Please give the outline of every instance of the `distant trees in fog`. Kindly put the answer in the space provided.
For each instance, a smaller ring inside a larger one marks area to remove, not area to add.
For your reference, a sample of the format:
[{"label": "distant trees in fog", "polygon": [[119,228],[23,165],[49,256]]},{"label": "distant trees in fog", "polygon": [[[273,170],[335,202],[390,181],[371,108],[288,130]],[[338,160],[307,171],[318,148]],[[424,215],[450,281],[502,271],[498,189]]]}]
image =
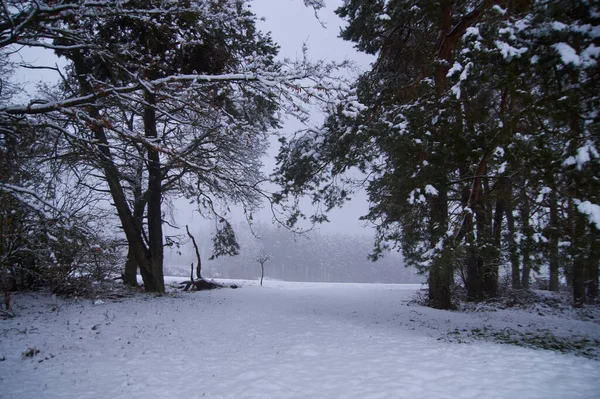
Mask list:
[{"label": "distant trees in fog", "polygon": [[[220,258],[206,262],[203,269],[206,277],[223,278],[260,279],[261,273],[260,265],[257,261],[257,254],[263,251],[272,255],[265,270],[265,278],[289,281],[357,282],[378,283],[421,283],[421,276],[417,275],[414,270],[405,268],[403,260],[399,255],[392,253],[376,262],[370,261],[367,257],[372,249],[372,238],[364,235],[348,235],[336,233],[325,233],[314,231],[304,235],[294,235],[287,230],[273,226],[259,223],[254,226],[255,237],[245,225],[236,226],[241,253],[237,256]],[[185,275],[189,261],[194,256],[192,247],[186,245],[182,250],[182,256],[173,256],[166,266],[168,274]],[[210,254],[211,248],[209,240],[200,240],[203,254]],[[210,237],[210,232],[206,231],[199,234],[205,237]]]}]

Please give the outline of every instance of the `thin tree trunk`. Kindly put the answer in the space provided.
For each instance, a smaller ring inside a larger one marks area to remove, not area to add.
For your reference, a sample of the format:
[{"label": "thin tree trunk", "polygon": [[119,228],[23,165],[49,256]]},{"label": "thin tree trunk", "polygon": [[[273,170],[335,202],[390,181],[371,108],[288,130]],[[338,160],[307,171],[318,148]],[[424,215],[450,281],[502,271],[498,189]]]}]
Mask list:
[{"label": "thin tree trunk", "polygon": [[465,282],[467,293],[467,299],[470,301],[478,301],[482,299],[481,286],[480,263],[479,255],[473,226],[473,213],[467,213],[463,222],[463,227],[465,231],[466,251],[466,258],[465,262],[466,270],[466,277]]},{"label": "thin tree trunk", "polygon": [[599,274],[600,252],[600,233],[594,225],[590,225],[590,245],[587,269],[587,297],[590,301],[594,301],[598,298],[599,292]]},{"label": "thin tree trunk", "polygon": [[190,232],[187,224],[186,226],[186,231],[188,235],[191,239],[194,247],[197,259],[196,276],[198,280],[202,280],[201,271],[201,259],[198,247],[194,237]]},{"label": "thin tree trunk", "polygon": [[[575,253],[573,257],[573,273],[572,277],[573,291],[573,302],[575,307],[582,307],[586,301],[586,291],[585,287],[586,277],[586,259],[588,254],[584,245],[580,242],[574,242],[574,249]],[[574,241],[584,240],[586,221],[583,215],[581,215],[575,210],[573,210],[575,218],[575,234],[573,238]]]},{"label": "thin tree trunk", "polygon": [[522,192],[521,209],[522,232],[524,237],[521,242],[521,249],[523,260],[523,265],[521,283],[522,288],[529,289],[530,283],[531,257],[531,246],[530,215],[529,199],[524,188]]},{"label": "thin tree trunk", "polygon": [[493,240],[489,270],[486,275],[485,284],[485,289],[488,296],[493,297],[497,296],[498,290],[498,284],[499,266],[501,262],[501,255],[502,223],[505,210],[505,201],[502,199],[496,201],[492,230]]},{"label": "thin tree trunk", "polygon": [[511,287],[514,289],[521,289],[520,270],[520,260],[518,246],[515,240],[515,224],[513,210],[512,191],[512,187],[509,187],[507,191],[506,210],[508,236],[507,236],[509,255],[511,266]]},{"label": "thin tree trunk", "polygon": [[[466,264],[467,272],[467,280],[466,284],[467,294],[467,300],[472,301],[480,301],[483,297],[481,289],[480,262],[478,252],[473,238],[468,239],[467,254]],[[473,236],[471,232],[470,236]]]},{"label": "thin tree trunk", "polygon": [[573,292],[573,278],[574,262],[575,246],[577,243],[575,238],[576,234],[575,221],[575,210],[573,200],[570,196],[567,203],[567,223],[568,235],[570,238],[570,247],[569,251],[570,257],[568,261],[564,267],[564,273],[567,286],[570,291]]},{"label": "thin tree trunk", "polygon": [[549,291],[559,291],[559,240],[560,234],[559,230],[558,209],[558,202],[556,190],[554,188],[550,194],[550,238],[549,243],[550,247],[549,252]]},{"label": "thin tree trunk", "polygon": [[263,283],[264,271],[264,263],[265,262],[261,263],[261,276],[260,285],[262,288]]}]

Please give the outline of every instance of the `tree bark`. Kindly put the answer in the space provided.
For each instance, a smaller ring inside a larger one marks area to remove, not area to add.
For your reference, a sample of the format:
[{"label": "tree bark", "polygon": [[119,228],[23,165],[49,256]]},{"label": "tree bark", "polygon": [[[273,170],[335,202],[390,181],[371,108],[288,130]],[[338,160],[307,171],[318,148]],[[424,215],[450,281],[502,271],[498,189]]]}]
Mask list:
[{"label": "tree bark", "polygon": [[[190,232],[187,224],[186,226],[186,231],[191,240],[194,247],[197,259],[196,275],[197,279],[201,280],[202,279],[201,272],[201,259],[198,247],[194,237]],[[193,277],[192,280],[193,282]]]},{"label": "tree bark", "polygon": [[138,287],[137,276],[138,264],[135,258],[135,256],[131,248],[128,248],[127,258],[123,275],[123,280],[124,284],[133,287]]},{"label": "tree bark", "polygon": [[501,262],[502,226],[505,210],[505,199],[500,199],[496,201],[493,220],[492,233],[493,238],[492,249],[490,257],[490,267],[489,274],[486,274],[485,283],[485,289],[487,294],[491,297],[497,296],[498,290],[498,284],[499,266]]},{"label": "tree bark", "polygon": [[472,301],[480,301],[483,297],[481,286],[481,278],[480,274],[481,264],[479,256],[474,239],[470,239],[467,248],[467,257],[466,261],[467,275],[466,290],[467,288],[467,300]]},{"label": "tree bark", "polygon": [[261,262],[261,276],[260,285],[262,288],[263,283],[264,271],[264,262]]},{"label": "tree bark", "polygon": [[435,259],[429,273],[428,281],[429,289],[429,305],[434,308],[441,309],[453,309],[451,288],[454,282],[453,271],[449,254],[445,254]]},{"label": "tree bark", "polygon": [[521,289],[520,270],[520,259],[518,246],[515,240],[515,224],[513,212],[512,190],[512,186],[507,187],[506,211],[508,235],[507,238],[509,255],[511,266],[511,287],[514,289]]},{"label": "tree bark", "polygon": [[552,189],[550,196],[550,219],[549,262],[549,291],[559,291],[559,245],[560,231],[558,215],[558,202],[556,189]]},{"label": "tree bark", "polygon": [[572,278],[573,290],[573,303],[575,307],[580,307],[584,305],[586,301],[586,291],[585,287],[586,277],[586,263],[587,253],[585,246],[579,241],[584,240],[586,229],[586,221],[584,216],[580,214],[574,209],[572,209],[573,215],[575,219],[574,224],[575,233],[572,238],[572,245],[574,250]]},{"label": "tree bark", "polygon": [[523,265],[521,283],[522,288],[529,289],[530,283],[531,257],[531,245],[530,216],[530,212],[529,199],[524,188],[521,194],[522,194],[520,212],[521,210],[521,218],[523,239],[521,241],[521,250],[523,261]]},{"label": "tree bark", "polygon": [[600,253],[600,233],[594,225],[589,226],[590,232],[590,245],[587,269],[587,297],[590,301],[594,301],[598,298],[599,292],[599,275]]},{"label": "tree bark", "polygon": [[[479,260],[479,256],[476,244],[474,229],[474,220],[473,209],[475,205],[473,199],[473,195],[475,195],[476,188],[464,182],[461,192],[461,204],[464,210],[464,215],[459,236],[459,240],[465,239],[466,243],[465,260],[466,276],[465,287],[467,291],[467,299],[470,301],[477,301],[481,299],[481,281]],[[464,164],[460,169],[460,176],[463,181],[468,181],[468,168]]]},{"label": "tree bark", "polygon": [[[88,106],[88,111],[91,118],[98,122],[88,125],[96,140],[96,148],[99,153],[98,160],[104,174],[115,207],[129,246],[132,255],[135,259],[143,274],[151,273],[150,254],[143,241],[141,232],[137,227],[134,219],[126,199],[123,188],[121,184],[119,171],[113,161],[108,140],[104,131],[104,127],[101,125],[102,117],[96,106]],[[82,92],[85,95],[93,93],[93,88],[87,80],[88,71],[80,51],[74,50],[69,55],[73,63]]]},{"label": "tree bark", "polygon": [[162,220],[162,189],[161,185],[162,181],[160,156],[157,139],[158,139],[156,113],[154,106],[157,102],[154,94],[146,90],[144,96],[147,104],[144,108],[144,113],[143,117],[145,136],[150,144],[146,144],[148,156],[148,229],[149,248],[151,256],[150,260],[151,272],[145,276],[143,275],[145,287],[147,291],[156,292],[165,292],[163,270],[164,248],[163,243]]},{"label": "tree bark", "polygon": [[[441,254],[435,257],[432,265],[429,271],[428,284],[429,282],[429,303],[431,307],[442,309],[452,309],[452,287],[454,283],[454,271],[452,263],[452,255],[445,244]],[[430,221],[430,232],[434,242],[430,244],[435,246],[438,240],[443,238],[446,230],[448,214],[447,194],[444,184],[440,184],[437,197],[432,198],[431,203],[432,217]]]},{"label": "tree bark", "polygon": [[[142,171],[140,165],[136,178],[137,185],[133,188],[134,201],[133,218],[138,231],[142,232],[144,211],[146,206],[146,200],[143,195],[142,190]],[[137,279],[138,263],[130,247],[128,250],[127,260],[123,277],[124,281],[124,284],[135,287],[138,287]]]}]

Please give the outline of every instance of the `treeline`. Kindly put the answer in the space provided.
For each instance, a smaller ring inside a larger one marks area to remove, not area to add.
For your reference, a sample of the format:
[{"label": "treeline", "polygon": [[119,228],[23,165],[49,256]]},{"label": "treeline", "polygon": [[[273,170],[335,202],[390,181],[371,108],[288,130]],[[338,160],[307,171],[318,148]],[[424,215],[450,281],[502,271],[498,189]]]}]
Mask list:
[{"label": "treeline", "polygon": [[[354,83],[354,95],[341,99],[321,130],[299,135],[284,143],[278,159],[282,199],[308,193],[327,208],[342,204],[358,183],[367,188],[371,207],[365,218],[378,226],[373,257],[378,258],[386,249],[401,249],[406,263],[428,274],[430,305],[441,308],[453,308],[455,284],[464,285],[469,300],[478,301],[498,295],[500,270],[508,264],[513,289],[529,288],[532,270],[549,270],[549,288],[557,291],[562,277],[572,290],[574,306],[597,300],[600,256],[600,77],[598,34],[600,27],[599,3],[582,0],[486,1],[370,1],[349,0],[336,11],[348,23],[341,36],[355,43],[359,50],[378,56],[376,62]],[[344,176],[351,168],[358,168],[368,177],[361,183]]]},{"label": "treeline", "polygon": [[[265,278],[288,281],[329,282],[398,283],[420,283],[424,280],[414,269],[406,268],[401,256],[392,253],[376,263],[368,259],[372,237],[365,235],[349,235],[312,231],[302,235],[296,235],[285,229],[262,223],[253,224],[254,236],[246,224],[235,225],[241,250],[237,256],[209,260],[207,255],[203,261],[203,274],[208,277],[219,278],[250,279],[260,278],[261,272],[260,264],[257,260],[261,252],[272,256],[265,264]],[[170,273],[185,276],[189,275],[191,262],[196,262],[192,247],[188,244],[179,249],[181,255],[172,254],[167,260],[165,270]],[[210,254],[211,249],[209,241],[200,239],[202,254]],[[196,231],[196,237],[210,236],[209,231]]]}]

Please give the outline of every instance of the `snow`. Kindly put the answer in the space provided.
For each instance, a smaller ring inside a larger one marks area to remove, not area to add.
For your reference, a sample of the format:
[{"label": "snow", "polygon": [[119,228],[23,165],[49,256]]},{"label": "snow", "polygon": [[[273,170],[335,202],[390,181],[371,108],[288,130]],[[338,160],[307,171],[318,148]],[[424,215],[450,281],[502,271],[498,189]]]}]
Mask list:
[{"label": "snow", "polygon": [[558,52],[561,57],[562,61],[565,65],[572,64],[578,67],[581,63],[581,60],[574,49],[566,43],[562,42],[553,45],[554,49]]},{"label": "snow", "polygon": [[552,28],[557,31],[563,31],[567,29],[568,27],[567,25],[561,22],[557,21],[553,21],[552,24]]},{"label": "snow", "polygon": [[466,37],[473,36],[477,38],[475,39],[482,40],[483,40],[482,35],[481,37],[479,28],[475,27],[468,27],[465,32],[464,36]]},{"label": "snow", "polygon": [[580,171],[584,165],[590,161],[592,156],[595,158],[600,158],[600,155],[597,149],[590,143],[589,143],[578,148],[576,156],[572,156],[567,158],[563,163],[564,167],[565,166],[577,165],[577,167]]},{"label": "snow", "polygon": [[505,173],[506,169],[508,165],[508,163],[509,162],[505,161],[498,167],[498,169],[497,173],[500,175],[504,173]]},{"label": "snow", "polygon": [[468,73],[470,68],[473,67],[473,63],[471,62],[469,62],[465,67],[460,76],[460,80],[463,81],[467,79],[468,77]]},{"label": "snow", "polygon": [[454,62],[453,66],[450,68],[446,76],[446,77],[450,77],[454,75],[454,73],[459,72],[462,70],[462,66],[460,63],[456,62]]},{"label": "snow", "polygon": [[582,64],[587,67],[594,67],[597,63],[596,59],[600,58],[600,47],[596,47],[592,42],[583,52],[582,50],[581,56]]},{"label": "snow", "polygon": [[426,199],[424,195],[420,193],[420,189],[416,189],[412,191],[409,193],[408,203],[412,205],[422,203],[420,204],[426,203]]},{"label": "snow", "polygon": [[[165,295],[139,295],[131,298],[69,301],[40,294],[17,295],[17,318],[0,321],[0,373],[0,398],[198,398],[516,398],[596,398],[600,384],[599,361],[573,355],[476,340],[463,343],[447,339],[453,332],[475,328],[536,330],[548,328],[558,335],[579,334],[599,338],[600,328],[597,323],[539,315],[517,310],[454,312],[436,310],[412,304],[417,285],[395,285],[292,283],[268,280],[261,289],[256,282],[237,282],[241,288]],[[22,354],[30,349],[41,352],[23,360]]]},{"label": "snow", "polygon": [[500,13],[501,15],[505,15],[507,11],[508,10],[504,9],[498,5],[494,5],[492,8],[496,11]]},{"label": "snow", "polygon": [[584,201],[578,204],[578,209],[581,213],[586,215],[591,223],[595,225],[598,230],[600,230],[600,205],[594,204],[589,201]]},{"label": "snow", "polygon": [[505,42],[497,40],[495,43],[496,47],[500,50],[500,52],[505,59],[510,60],[514,57],[519,57],[523,54],[528,51],[527,47],[516,48],[512,46]]},{"label": "snow", "polygon": [[439,193],[437,189],[431,185],[427,184],[425,188],[425,193],[430,195],[437,196]]}]

